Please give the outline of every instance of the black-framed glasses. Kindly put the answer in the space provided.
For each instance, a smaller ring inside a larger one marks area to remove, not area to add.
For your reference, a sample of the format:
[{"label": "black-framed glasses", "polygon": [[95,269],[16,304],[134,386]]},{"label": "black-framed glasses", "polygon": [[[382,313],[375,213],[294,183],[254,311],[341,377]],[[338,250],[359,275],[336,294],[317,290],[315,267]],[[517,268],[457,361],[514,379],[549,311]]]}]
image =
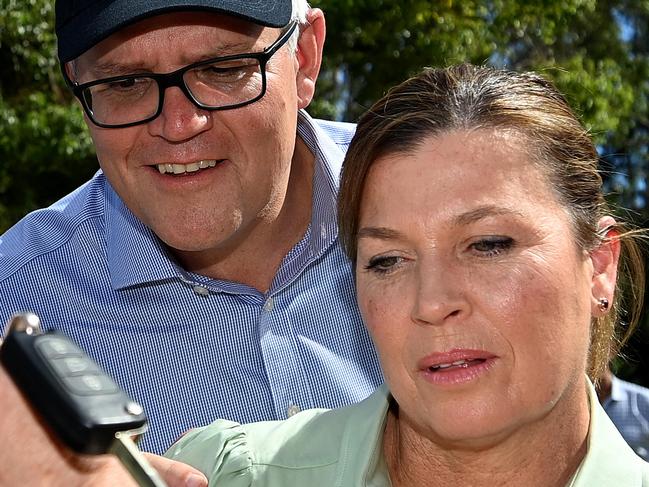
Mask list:
[{"label": "black-framed glasses", "polygon": [[159,116],[162,110],[166,88],[174,86],[180,88],[183,92],[197,107],[208,111],[234,109],[253,103],[263,97],[266,91],[266,65],[269,60],[287,41],[295,30],[298,22],[292,22],[285,29],[276,41],[261,52],[240,54],[217,57],[191,64],[170,73],[162,74],[156,73],[136,74],[112,77],[79,84],[70,80],[64,72],[65,77],[74,94],[78,98],[91,121],[99,127],[108,128],[121,128],[149,122]]}]

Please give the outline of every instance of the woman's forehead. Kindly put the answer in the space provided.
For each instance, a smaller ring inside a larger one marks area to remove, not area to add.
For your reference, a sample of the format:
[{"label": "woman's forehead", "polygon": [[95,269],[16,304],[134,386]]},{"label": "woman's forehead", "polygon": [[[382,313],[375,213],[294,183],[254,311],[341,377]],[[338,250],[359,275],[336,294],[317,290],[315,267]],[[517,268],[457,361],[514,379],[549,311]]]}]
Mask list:
[{"label": "woman's forehead", "polygon": [[378,173],[389,179],[397,172],[404,173],[412,172],[440,177],[447,175],[453,180],[458,176],[468,177],[476,175],[487,176],[509,172],[516,167],[528,167],[532,165],[530,146],[524,136],[511,130],[499,128],[467,130],[463,129],[451,130],[438,134],[423,137],[406,150],[385,153],[376,158],[369,170],[368,178]]},{"label": "woman's forehead", "polygon": [[510,131],[490,130],[467,131],[461,130],[426,138],[409,152],[388,154],[378,158],[369,170],[362,196],[362,208],[367,208],[370,204],[385,211],[388,206],[424,210],[439,211],[452,207],[463,208],[467,210],[484,206],[515,207],[521,204],[555,206],[558,202],[546,178],[529,154],[523,137]]}]

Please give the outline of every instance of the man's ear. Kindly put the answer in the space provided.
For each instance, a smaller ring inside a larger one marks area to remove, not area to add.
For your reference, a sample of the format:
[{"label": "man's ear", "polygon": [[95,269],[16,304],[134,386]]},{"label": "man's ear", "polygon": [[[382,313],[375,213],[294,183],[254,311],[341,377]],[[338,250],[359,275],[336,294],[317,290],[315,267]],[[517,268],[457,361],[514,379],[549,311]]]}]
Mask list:
[{"label": "man's ear", "polygon": [[69,80],[76,81],[76,71],[74,65],[74,61],[69,61],[64,64],[63,68],[65,72],[65,73]]},{"label": "man's ear", "polygon": [[593,273],[591,287],[591,311],[593,316],[602,316],[608,312],[607,307],[603,307],[601,303],[601,299],[606,299],[607,303],[613,303],[614,294],[617,280],[617,272],[621,246],[619,238],[619,234],[615,229],[616,222],[611,216],[605,216],[598,223],[598,231],[602,233],[602,241],[598,246],[589,252],[590,258],[593,265]]},{"label": "man's ear", "polygon": [[313,8],[307,12],[307,24],[302,28],[298,43],[296,56],[298,64],[297,81],[298,109],[306,108],[311,101],[314,95],[316,82],[321,65],[323,48],[326,34],[326,28],[324,15],[321,9]]}]

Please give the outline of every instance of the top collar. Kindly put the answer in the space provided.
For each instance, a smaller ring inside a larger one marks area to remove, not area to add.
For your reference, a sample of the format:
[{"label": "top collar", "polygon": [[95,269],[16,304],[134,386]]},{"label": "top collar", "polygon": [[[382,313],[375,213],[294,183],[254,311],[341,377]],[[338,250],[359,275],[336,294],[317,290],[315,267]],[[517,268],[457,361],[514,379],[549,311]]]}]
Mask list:
[{"label": "top collar", "polygon": [[595,390],[592,383],[588,379],[588,394],[590,410],[590,421],[587,441],[588,445],[587,452],[578,469],[567,487],[611,486],[622,487],[635,487],[643,484],[643,479],[647,474],[647,467],[645,462],[637,456],[625,441],[600,404]]}]

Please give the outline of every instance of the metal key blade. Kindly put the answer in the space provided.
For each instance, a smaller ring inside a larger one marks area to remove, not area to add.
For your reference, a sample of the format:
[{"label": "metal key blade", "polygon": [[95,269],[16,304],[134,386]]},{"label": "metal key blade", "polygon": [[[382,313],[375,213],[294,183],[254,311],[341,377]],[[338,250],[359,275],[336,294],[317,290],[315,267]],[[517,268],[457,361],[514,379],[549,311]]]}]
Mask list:
[{"label": "metal key blade", "polygon": [[168,487],[165,482],[147,460],[131,438],[132,432],[119,432],[115,434],[115,440],[110,448],[109,453],[116,455],[140,487]]}]

